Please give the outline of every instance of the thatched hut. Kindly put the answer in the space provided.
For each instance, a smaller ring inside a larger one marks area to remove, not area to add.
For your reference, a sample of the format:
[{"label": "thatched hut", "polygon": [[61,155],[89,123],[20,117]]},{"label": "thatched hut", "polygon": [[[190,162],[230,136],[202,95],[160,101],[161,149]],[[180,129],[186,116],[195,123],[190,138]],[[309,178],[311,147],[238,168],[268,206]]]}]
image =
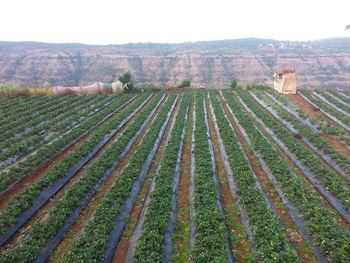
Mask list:
[{"label": "thatched hut", "polygon": [[284,94],[297,94],[296,75],[295,70],[291,69],[280,69],[278,70],[274,70],[273,72],[274,76],[274,80],[273,87],[277,92]]}]

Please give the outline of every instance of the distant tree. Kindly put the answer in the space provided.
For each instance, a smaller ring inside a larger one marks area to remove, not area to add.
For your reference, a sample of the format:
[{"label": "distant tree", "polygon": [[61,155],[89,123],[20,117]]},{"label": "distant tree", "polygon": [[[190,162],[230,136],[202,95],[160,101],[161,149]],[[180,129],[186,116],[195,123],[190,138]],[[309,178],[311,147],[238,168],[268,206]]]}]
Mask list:
[{"label": "distant tree", "polygon": [[231,81],[230,85],[231,89],[237,89],[238,87],[238,83],[239,79],[234,77],[231,79]]},{"label": "distant tree", "polygon": [[350,30],[350,24],[348,25],[346,25],[345,30]]},{"label": "distant tree", "polygon": [[179,88],[190,87],[191,81],[188,79],[183,80],[182,83],[177,87]]},{"label": "distant tree", "polygon": [[128,72],[126,72],[124,73],[118,77],[118,79],[121,83],[122,81],[123,86],[125,85],[124,93],[133,93],[135,90],[134,84],[131,80],[132,77],[130,73]]},{"label": "distant tree", "polygon": [[128,72],[126,72],[124,73],[118,77],[118,80],[122,82],[124,84],[126,84],[130,82],[131,80],[131,74]]}]

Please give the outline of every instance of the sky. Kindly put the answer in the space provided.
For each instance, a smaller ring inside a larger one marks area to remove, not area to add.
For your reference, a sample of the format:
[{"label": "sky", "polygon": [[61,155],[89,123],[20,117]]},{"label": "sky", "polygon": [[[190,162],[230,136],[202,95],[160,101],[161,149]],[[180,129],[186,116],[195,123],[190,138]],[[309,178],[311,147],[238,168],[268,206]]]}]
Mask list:
[{"label": "sky", "polygon": [[350,23],[350,0],[220,0],[74,0],[0,0],[0,41],[34,41],[54,43],[116,44],[144,42],[163,43],[173,43],[241,38],[252,37],[300,41],[322,39],[332,37],[350,37],[350,30],[345,31],[345,26]]}]

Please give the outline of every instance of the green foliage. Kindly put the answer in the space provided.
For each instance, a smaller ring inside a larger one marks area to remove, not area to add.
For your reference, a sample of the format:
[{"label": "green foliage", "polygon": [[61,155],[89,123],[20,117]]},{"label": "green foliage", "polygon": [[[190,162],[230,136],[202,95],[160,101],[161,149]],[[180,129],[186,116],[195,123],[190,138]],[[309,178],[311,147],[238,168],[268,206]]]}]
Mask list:
[{"label": "green foliage", "polygon": [[231,89],[235,89],[234,90],[238,88],[238,83],[239,79],[234,77],[231,79],[231,81],[230,85]]},{"label": "green foliage", "polygon": [[150,84],[144,87],[141,88],[145,91],[153,91],[151,92],[159,91],[159,89],[156,85],[152,84]]},{"label": "green foliage", "polygon": [[269,86],[256,83],[251,83],[253,84],[248,84],[245,89],[248,90],[271,90],[271,88]]},{"label": "green foliage", "polygon": [[0,97],[5,97],[9,98],[10,97],[25,96],[29,96],[30,94],[29,89],[19,85],[17,85],[13,83],[3,83],[5,84],[0,84]]},{"label": "green foliage", "polygon": [[[322,204],[320,198],[311,191],[302,181],[299,177],[294,175],[290,168],[286,164],[277,151],[258,130],[251,119],[243,112],[243,107],[236,96],[225,92],[225,96],[230,106],[234,111],[239,121],[247,133],[251,141],[255,151],[259,152],[277,181],[283,189],[286,195],[294,204],[304,220],[306,221],[306,227],[309,233],[313,235],[317,246],[319,246],[322,252],[329,257],[330,262],[346,262],[350,251],[350,239],[349,232],[343,228],[335,221],[333,216]],[[299,148],[299,143],[287,133],[283,130],[277,131],[282,128],[276,122],[270,115],[263,111],[253,102],[249,95],[242,92],[238,92],[239,96],[254,113],[271,129],[275,132],[276,136],[286,144],[290,151],[294,152],[305,165],[310,164],[309,168],[315,172],[314,175],[319,178],[321,175],[320,182],[326,177],[334,182],[330,182],[327,188],[331,191],[338,184],[339,180],[332,175],[328,178],[329,172],[322,167],[319,163],[315,163],[315,158],[306,151],[306,148]],[[344,197],[348,189],[339,187],[340,194],[344,193]]]},{"label": "green foliage", "polygon": [[233,171],[233,176],[237,183],[237,190],[240,196],[243,206],[249,217],[249,222],[254,230],[253,234],[253,238],[258,250],[256,255],[259,262],[299,262],[294,251],[290,249],[284,229],[280,227],[279,222],[272,211],[268,206],[261,191],[256,187],[254,175],[247,158],[242,150],[238,139],[230,122],[222,108],[226,106],[231,108],[239,122],[248,134],[253,133],[254,137],[260,134],[256,131],[255,127],[241,108],[235,96],[227,91],[223,92],[225,99],[221,104],[214,91],[210,91],[211,99],[219,130],[228,158],[228,160]]},{"label": "green foliage", "polygon": [[171,187],[170,187],[174,179],[179,151],[181,151],[181,143],[183,139],[182,135],[184,131],[186,116],[188,110],[188,106],[190,102],[189,93],[186,92],[182,100],[178,114],[175,123],[171,132],[171,137],[169,141],[162,160],[161,165],[156,177],[156,187],[152,194],[149,206],[142,229],[143,229],[141,237],[134,254],[134,262],[160,262],[163,256],[162,252],[163,252],[165,245],[165,240],[164,235],[168,228],[171,210],[171,200],[176,196]]},{"label": "green foliage", "polygon": [[[35,224],[28,234],[28,238],[0,258],[0,262],[29,262],[36,258],[39,252],[40,247],[44,246],[48,239],[54,237],[57,231],[77,207],[81,201],[91,190],[98,182],[104,174],[106,170],[112,166],[114,162],[119,160],[119,157],[130,140],[139,129],[144,120],[148,117],[150,111],[154,108],[161,96],[160,93],[145,110],[123,134],[122,138],[116,141],[101,155],[99,159],[90,166],[82,176],[80,180],[69,189],[67,193],[56,205],[50,212],[45,222]],[[122,114],[117,115],[97,130],[91,137],[91,138],[66,157],[63,162],[47,173],[44,178],[32,185],[30,190],[25,193],[21,194],[22,200],[18,200],[18,204],[22,204],[27,203],[33,200],[34,195],[38,194],[43,188],[47,187],[61,177],[66,175],[68,170],[81,160],[82,155],[88,155],[93,148],[113,129],[126,117],[148,97],[147,93],[136,102],[124,110]],[[106,243],[100,242],[96,245],[100,247]],[[91,254],[96,257],[96,253],[91,253],[85,257]],[[28,196],[32,196],[32,198],[28,200]],[[101,253],[104,249],[98,249]]]},{"label": "green foliage", "polygon": [[118,77],[118,80],[122,82],[124,84],[126,84],[130,82],[131,80],[131,74],[128,72],[126,72],[124,73]]},{"label": "green foliage", "polygon": [[[95,132],[91,134],[89,139],[74,151],[66,155],[64,159],[56,166],[50,170],[35,183],[11,200],[7,206],[0,215],[0,233],[3,234],[21,212],[30,207],[43,189],[52,185],[55,181],[63,176],[67,175],[68,170],[73,167],[85,156],[94,149],[99,142],[115,127],[115,122],[120,121],[131,113],[134,107],[137,107],[138,103],[142,103],[145,98],[141,98],[136,103],[111,119],[107,122],[97,128]],[[128,100],[130,96],[123,96],[119,95],[120,99],[105,109],[105,112],[101,112],[82,122],[81,125],[75,127],[55,141],[39,149],[37,154],[29,157],[20,167],[12,167],[7,171],[0,173],[0,190],[2,191],[7,189],[9,185],[24,176],[35,168],[41,163],[54,155],[70,143],[83,134],[89,129],[93,129],[96,124],[109,113],[109,114]]]},{"label": "green foliage", "polygon": [[190,87],[191,81],[188,79],[183,80],[182,83],[177,87],[180,88]]},{"label": "green foliage", "polygon": [[[131,193],[134,181],[139,178],[144,164],[151,151],[165,121],[168,113],[177,95],[173,93],[169,97],[162,109],[150,128],[147,132],[137,150],[132,156],[127,167],[122,172],[103,200],[100,202],[93,219],[87,223],[84,234],[74,241],[63,262],[99,262],[103,257],[104,251],[107,246],[108,235],[113,227],[117,215],[121,213],[123,209],[123,205]],[[130,139],[122,137],[122,139],[126,145]],[[139,124],[137,129],[135,129],[134,134],[138,130],[141,124]],[[129,127],[134,129],[133,124]],[[120,150],[124,148],[119,146]],[[162,95],[160,92],[158,96]]]}]

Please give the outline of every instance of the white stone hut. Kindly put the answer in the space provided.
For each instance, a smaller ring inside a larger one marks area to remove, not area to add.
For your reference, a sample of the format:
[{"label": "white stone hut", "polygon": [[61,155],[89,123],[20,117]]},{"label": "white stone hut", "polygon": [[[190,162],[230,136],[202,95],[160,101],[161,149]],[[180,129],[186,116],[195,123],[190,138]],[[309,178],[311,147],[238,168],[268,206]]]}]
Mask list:
[{"label": "white stone hut", "polygon": [[295,70],[291,69],[279,69],[273,71],[274,80],[273,87],[277,92],[284,94],[297,94],[296,75]]}]

